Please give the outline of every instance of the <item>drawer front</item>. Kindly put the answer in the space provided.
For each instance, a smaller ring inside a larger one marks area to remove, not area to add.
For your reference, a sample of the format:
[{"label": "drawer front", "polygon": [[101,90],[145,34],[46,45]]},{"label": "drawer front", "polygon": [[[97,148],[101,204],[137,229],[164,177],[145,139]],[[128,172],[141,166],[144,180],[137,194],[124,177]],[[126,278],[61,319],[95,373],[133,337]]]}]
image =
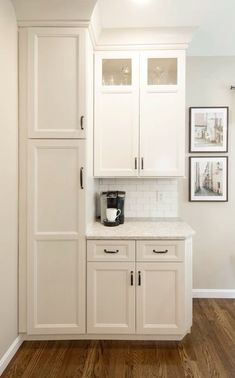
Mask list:
[{"label": "drawer front", "polygon": [[164,241],[157,240],[157,241],[154,240],[150,241],[137,241],[137,261],[172,261],[170,262],[177,261],[184,261],[184,241],[178,241],[162,240]]},{"label": "drawer front", "polygon": [[126,240],[123,241],[119,240],[87,240],[87,261],[135,261],[135,241],[131,240],[132,241]]}]

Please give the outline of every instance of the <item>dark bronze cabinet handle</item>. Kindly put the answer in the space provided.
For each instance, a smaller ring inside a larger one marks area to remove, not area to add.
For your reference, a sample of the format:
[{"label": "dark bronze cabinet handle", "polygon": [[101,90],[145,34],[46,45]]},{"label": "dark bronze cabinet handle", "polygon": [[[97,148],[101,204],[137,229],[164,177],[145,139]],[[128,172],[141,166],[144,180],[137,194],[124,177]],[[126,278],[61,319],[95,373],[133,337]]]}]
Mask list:
[{"label": "dark bronze cabinet handle", "polygon": [[138,286],[141,286],[141,271],[138,271]]},{"label": "dark bronze cabinet handle", "polygon": [[133,271],[131,271],[131,286],[133,286]]},{"label": "dark bronze cabinet handle", "polygon": [[119,250],[117,250],[113,251],[104,249],[104,252],[107,253],[114,254],[119,252]]},{"label": "dark bronze cabinet handle", "polygon": [[142,156],[141,161],[141,168],[143,171],[144,167],[144,158]]},{"label": "dark bronze cabinet handle", "polygon": [[84,130],[84,116],[81,116],[80,121],[81,130]]},{"label": "dark bronze cabinet handle", "polygon": [[84,189],[83,180],[83,167],[81,167],[80,170],[80,185],[81,189]]},{"label": "dark bronze cabinet handle", "polygon": [[156,253],[163,254],[168,252],[168,249],[164,250],[155,250],[154,248],[153,252]]},{"label": "dark bronze cabinet handle", "polygon": [[137,157],[135,157],[135,170],[137,170]]}]

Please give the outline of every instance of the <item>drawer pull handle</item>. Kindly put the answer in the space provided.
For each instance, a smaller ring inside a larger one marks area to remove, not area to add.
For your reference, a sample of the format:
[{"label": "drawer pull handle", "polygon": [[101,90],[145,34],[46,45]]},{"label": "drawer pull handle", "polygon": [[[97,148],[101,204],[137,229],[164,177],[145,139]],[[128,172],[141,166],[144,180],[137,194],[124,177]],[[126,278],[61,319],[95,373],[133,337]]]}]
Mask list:
[{"label": "drawer pull handle", "polygon": [[156,253],[160,254],[164,254],[168,252],[168,249],[164,250],[155,250],[154,248],[153,252]]},{"label": "drawer pull handle", "polygon": [[138,271],[138,286],[141,286],[141,271]]},{"label": "drawer pull handle", "polygon": [[113,251],[104,249],[104,252],[107,253],[114,254],[119,252],[119,250]]},{"label": "drawer pull handle", "polygon": [[133,271],[131,271],[131,286],[133,286]]}]

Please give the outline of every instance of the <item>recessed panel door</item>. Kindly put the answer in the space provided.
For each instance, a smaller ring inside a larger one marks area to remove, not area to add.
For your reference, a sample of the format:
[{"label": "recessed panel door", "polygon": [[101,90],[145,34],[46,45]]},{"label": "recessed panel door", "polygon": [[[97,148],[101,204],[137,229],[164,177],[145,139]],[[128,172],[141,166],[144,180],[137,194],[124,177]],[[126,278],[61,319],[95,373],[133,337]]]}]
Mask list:
[{"label": "recessed panel door", "polygon": [[28,136],[31,138],[85,138],[85,76],[84,31],[79,29],[67,28],[31,28],[28,32],[28,108]]},{"label": "recessed panel door", "polygon": [[84,169],[84,141],[63,140],[30,140],[28,159],[29,164],[28,181],[28,320],[28,334],[85,333],[85,232],[83,175]]}]

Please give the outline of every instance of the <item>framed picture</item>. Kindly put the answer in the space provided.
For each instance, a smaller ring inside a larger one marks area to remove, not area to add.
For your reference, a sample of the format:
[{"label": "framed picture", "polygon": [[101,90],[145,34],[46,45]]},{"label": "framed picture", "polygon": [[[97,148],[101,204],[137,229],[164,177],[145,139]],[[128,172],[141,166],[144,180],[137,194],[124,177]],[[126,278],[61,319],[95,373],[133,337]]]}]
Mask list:
[{"label": "framed picture", "polygon": [[228,107],[189,107],[189,152],[203,152],[208,153],[213,152],[228,152]]},{"label": "framed picture", "polygon": [[207,156],[199,157],[189,157],[189,201],[194,202],[211,202],[215,201],[218,202],[224,202],[228,201],[228,156],[212,156],[214,157]]}]

